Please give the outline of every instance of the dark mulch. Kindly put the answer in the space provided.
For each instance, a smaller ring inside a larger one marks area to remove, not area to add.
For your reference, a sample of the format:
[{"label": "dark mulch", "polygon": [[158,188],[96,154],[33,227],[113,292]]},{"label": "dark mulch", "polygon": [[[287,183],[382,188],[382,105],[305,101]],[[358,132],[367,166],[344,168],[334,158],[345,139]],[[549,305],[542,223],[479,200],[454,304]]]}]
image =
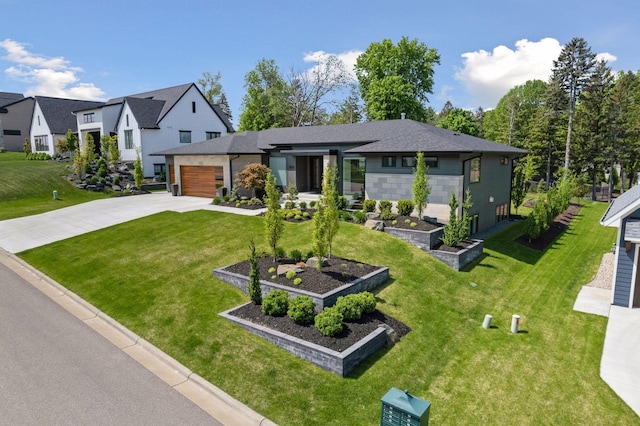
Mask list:
[{"label": "dark mulch", "polygon": [[525,246],[541,251],[545,249],[561,234],[565,231],[573,219],[577,216],[582,205],[571,203],[566,210],[555,218],[553,223],[552,223],[547,231],[538,238],[530,241],[524,234],[515,240]]},{"label": "dark mulch", "polygon": [[434,246],[434,250],[444,251],[449,252],[456,253],[461,250],[463,250],[474,244],[474,242],[465,240],[466,241],[460,241],[457,245],[453,247],[449,246],[446,245],[441,242]]},{"label": "dark mulch", "polygon": [[[277,265],[290,264],[295,264],[296,262],[290,259],[280,259],[275,263],[271,257],[263,257],[258,259],[258,265],[260,272],[260,279],[263,280],[308,291],[317,294],[323,294],[335,289],[364,276],[380,268],[378,267],[351,260],[340,258],[335,256],[328,260],[328,265],[322,267],[320,272],[314,267],[307,267],[302,263],[304,271],[298,273],[296,277],[301,278],[302,283],[298,285],[294,285],[292,280],[287,279],[284,275],[272,278],[275,273],[270,273],[269,269],[273,267],[277,269]],[[225,270],[246,276],[249,276],[250,269],[248,260],[226,267]]]},{"label": "dark mulch", "polygon": [[288,316],[276,317],[262,314],[260,306],[249,303],[231,312],[230,314],[243,319],[306,341],[340,352],[348,348],[372,332],[381,324],[386,324],[393,328],[399,337],[406,335],[411,329],[403,323],[377,310],[371,314],[365,314],[359,321],[343,322],[343,331],[337,336],[331,337],[323,336],[313,324],[305,325],[296,324]]},{"label": "dark mulch", "polygon": [[[389,227],[422,231],[431,231],[441,227],[445,225],[440,224],[436,224],[411,216],[402,216],[398,215],[394,220],[388,220],[384,221],[384,226]],[[415,226],[411,226],[412,223],[415,223]]]},{"label": "dark mulch", "polygon": [[261,209],[267,207],[263,204],[256,204],[242,203],[238,203],[234,201],[233,202],[219,201],[221,202],[216,205],[221,206],[239,208],[250,210],[254,210]]}]

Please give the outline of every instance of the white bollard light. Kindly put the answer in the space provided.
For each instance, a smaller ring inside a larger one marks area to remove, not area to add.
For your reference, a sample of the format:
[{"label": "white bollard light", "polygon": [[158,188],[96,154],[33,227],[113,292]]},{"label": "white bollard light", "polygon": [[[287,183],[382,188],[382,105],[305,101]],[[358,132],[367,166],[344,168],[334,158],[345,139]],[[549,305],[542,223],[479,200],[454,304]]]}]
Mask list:
[{"label": "white bollard light", "polygon": [[516,335],[519,331],[519,324],[520,316],[515,314],[513,316],[512,314],[511,331],[512,333],[516,333]]},{"label": "white bollard light", "polygon": [[488,329],[491,327],[491,323],[493,318],[492,315],[487,314],[484,319],[483,326],[484,329]]}]

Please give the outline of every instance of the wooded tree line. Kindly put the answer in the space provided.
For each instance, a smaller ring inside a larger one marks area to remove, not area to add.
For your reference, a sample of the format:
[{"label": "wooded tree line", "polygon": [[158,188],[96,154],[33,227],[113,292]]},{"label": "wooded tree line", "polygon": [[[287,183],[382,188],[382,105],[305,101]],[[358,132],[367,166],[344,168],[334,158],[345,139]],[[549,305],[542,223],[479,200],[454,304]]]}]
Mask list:
[{"label": "wooded tree line", "polygon": [[[355,69],[357,81],[351,79],[343,63],[335,56],[320,57],[310,70],[298,72],[293,69],[284,74],[273,59],[262,59],[245,77],[245,94],[237,130],[260,130],[277,127],[352,123],[367,120],[381,120],[407,118],[528,150],[528,167],[533,177],[542,178],[548,187],[560,170],[571,172],[593,188],[608,176],[615,176],[614,168],[619,165],[621,169],[621,190],[636,180],[640,166],[640,74],[636,71],[614,73],[605,61],[599,60],[583,38],[573,38],[563,49],[553,66],[550,81],[531,80],[510,90],[492,110],[484,111],[481,107],[474,111],[455,107],[448,101],[439,113],[428,105],[428,95],[432,93],[434,68],[441,61],[438,52],[423,43],[403,37],[396,45],[388,40],[373,43],[357,59]],[[206,96],[226,102],[219,80],[219,75],[206,74],[199,82]]]}]

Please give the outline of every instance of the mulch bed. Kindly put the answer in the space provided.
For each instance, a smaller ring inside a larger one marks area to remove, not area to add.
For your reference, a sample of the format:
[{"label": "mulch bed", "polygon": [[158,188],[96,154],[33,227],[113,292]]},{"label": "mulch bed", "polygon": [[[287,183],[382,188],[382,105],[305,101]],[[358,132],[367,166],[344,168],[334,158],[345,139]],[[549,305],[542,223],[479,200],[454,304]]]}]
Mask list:
[{"label": "mulch bed", "polygon": [[[258,259],[258,265],[260,273],[260,279],[282,285],[304,290],[317,294],[322,294],[326,293],[364,276],[378,269],[380,267],[333,256],[331,259],[328,259],[328,264],[319,271],[314,267],[303,267],[304,271],[298,273],[296,277],[301,279],[302,283],[298,285],[294,285],[292,280],[287,279],[284,275],[272,278],[275,273],[270,273],[268,269],[273,268],[277,269],[278,265],[295,264],[296,262],[290,259],[280,259],[275,263],[271,257],[263,257]],[[248,260],[224,268],[225,270],[239,274],[249,276],[250,269]]]},{"label": "mulch bed", "polygon": [[577,216],[582,205],[573,203],[570,203],[569,207],[562,213],[555,218],[553,223],[550,225],[549,229],[538,238],[534,240],[529,241],[529,238],[523,235],[516,239],[517,242],[525,246],[541,251],[545,249],[561,234],[566,230],[573,219]]},{"label": "mulch bed", "polygon": [[[405,229],[421,231],[431,231],[441,227],[445,225],[440,224],[436,224],[411,216],[401,216],[399,215],[393,220],[388,220],[384,221],[384,226],[389,227]],[[412,222],[416,224],[415,226],[411,226]],[[394,220],[396,223],[394,224]]]},{"label": "mulch bed", "polygon": [[474,244],[474,242],[472,241],[468,241],[464,240],[466,241],[460,241],[457,245],[453,247],[449,246],[446,245],[441,242],[434,246],[433,250],[436,250],[449,252],[456,253],[460,251],[465,249]]},{"label": "mulch bed", "polygon": [[249,303],[229,313],[232,315],[263,326],[335,351],[342,352],[368,335],[383,323],[389,325],[397,334],[399,339],[412,330],[403,323],[377,310],[371,314],[365,314],[359,321],[343,322],[343,331],[337,336],[329,337],[322,335],[313,324],[305,325],[296,324],[287,316],[276,317],[262,314],[260,306]]},{"label": "mulch bed", "polygon": [[256,210],[264,208],[266,208],[266,205],[262,204],[253,204],[245,203],[237,204],[235,201],[231,202],[221,201],[216,205],[221,206],[227,207],[240,208],[250,210]]}]

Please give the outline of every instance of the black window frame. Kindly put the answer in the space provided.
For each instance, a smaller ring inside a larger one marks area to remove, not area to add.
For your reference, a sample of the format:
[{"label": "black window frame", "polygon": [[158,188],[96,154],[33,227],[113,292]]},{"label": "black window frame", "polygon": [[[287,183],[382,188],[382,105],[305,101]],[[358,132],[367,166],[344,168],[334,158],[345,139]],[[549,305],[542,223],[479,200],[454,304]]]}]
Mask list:
[{"label": "black window frame", "polygon": [[[179,142],[182,144],[188,144],[192,143],[191,131],[181,130],[179,130]],[[183,135],[188,135],[188,141],[183,141]]]},{"label": "black window frame", "polygon": [[404,167],[408,167],[415,168],[416,164],[416,157],[414,156],[402,156],[401,159],[401,166]]},{"label": "black window frame", "polygon": [[[395,168],[397,163],[397,157],[395,156],[382,156],[382,167],[385,168]],[[385,160],[387,160],[391,159],[390,164],[386,164]]]}]

